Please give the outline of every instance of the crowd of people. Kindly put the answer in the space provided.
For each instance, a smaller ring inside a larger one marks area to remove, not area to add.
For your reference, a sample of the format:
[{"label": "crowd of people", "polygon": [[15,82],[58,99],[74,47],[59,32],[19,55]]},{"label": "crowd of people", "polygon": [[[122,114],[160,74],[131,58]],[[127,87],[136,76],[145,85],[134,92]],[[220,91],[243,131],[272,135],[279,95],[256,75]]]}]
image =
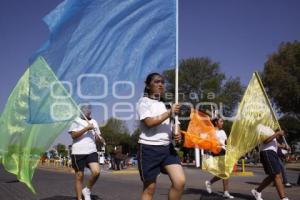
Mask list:
[{"label": "crowd of people", "polygon": [[[164,95],[164,80],[163,76],[157,73],[152,73],[147,76],[145,83],[144,96],[140,98],[137,104],[137,114],[139,121],[139,127],[141,131],[138,142],[138,153],[137,158],[140,177],[143,184],[141,195],[142,200],[152,200],[157,186],[157,178],[160,173],[168,175],[171,181],[171,185],[168,195],[168,199],[173,200],[177,200],[181,199],[186,181],[186,177],[181,164],[181,161],[177,154],[172,141],[177,141],[181,139],[180,128],[176,122],[175,117],[180,111],[180,105],[176,103],[169,105],[165,102]],[[82,115],[73,122],[69,130],[70,135],[73,139],[72,150],[72,166],[75,171],[75,189],[77,196],[77,200],[81,200],[82,194],[85,200],[90,200],[91,191],[99,176],[100,172],[99,164],[96,146],[96,142],[100,142],[105,143],[98,126],[96,122],[91,116],[91,105],[85,105],[81,107]],[[256,189],[255,187],[250,191],[256,200],[262,200],[262,191],[272,182],[274,182],[279,196],[281,200],[287,200],[284,186],[291,186],[286,177],[286,173],[280,154],[280,149],[288,147],[282,145],[277,141],[285,135],[284,131],[277,130],[260,145],[260,154],[255,150],[253,154],[255,159],[255,164],[260,159],[267,176]],[[227,135],[222,129],[223,123],[223,119],[219,117],[214,117],[212,122],[216,130],[216,135],[221,145],[221,150],[219,154],[212,154],[221,158],[226,154],[226,147]],[[211,180],[204,181],[208,194],[212,193],[212,186],[217,180],[222,180],[223,184],[223,197],[232,199],[235,197],[229,193],[229,179],[223,179],[215,175]],[[122,164],[126,158],[121,149],[117,146],[112,153],[109,161],[112,169],[118,170],[122,169]],[[88,167],[91,171],[91,175],[87,185],[83,188],[84,167]],[[221,165],[227,164],[224,162],[220,162]]]}]

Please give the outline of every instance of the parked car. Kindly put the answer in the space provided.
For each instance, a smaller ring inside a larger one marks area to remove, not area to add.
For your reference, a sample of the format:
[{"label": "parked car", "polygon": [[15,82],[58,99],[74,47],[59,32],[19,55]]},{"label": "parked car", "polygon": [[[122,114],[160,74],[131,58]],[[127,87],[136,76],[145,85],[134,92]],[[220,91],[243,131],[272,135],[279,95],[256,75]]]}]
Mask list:
[{"label": "parked car", "polygon": [[138,162],[137,159],[137,157],[130,157],[127,162],[127,166],[136,166]]}]

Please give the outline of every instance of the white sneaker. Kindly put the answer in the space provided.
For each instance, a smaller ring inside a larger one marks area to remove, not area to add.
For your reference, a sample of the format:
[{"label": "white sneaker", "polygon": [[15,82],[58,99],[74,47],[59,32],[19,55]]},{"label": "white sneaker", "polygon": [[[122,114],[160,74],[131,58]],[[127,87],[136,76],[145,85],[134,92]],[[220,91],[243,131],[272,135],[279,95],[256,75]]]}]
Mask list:
[{"label": "white sneaker", "polygon": [[223,197],[226,198],[233,199],[235,197],[231,195],[229,195],[231,194],[227,191],[224,191]]},{"label": "white sneaker", "polygon": [[292,184],[290,183],[285,183],[284,186],[287,187],[292,187]]},{"label": "white sneaker", "polygon": [[261,196],[262,196],[260,192],[259,193],[256,189],[252,189],[251,192],[255,198],[257,200],[263,200]]},{"label": "white sneaker", "polygon": [[205,181],[206,189],[209,194],[213,193],[212,192],[211,184],[210,181]]},{"label": "white sneaker", "polygon": [[280,199],[282,200],[290,200],[286,197],[284,198]]},{"label": "white sneaker", "polygon": [[82,191],[83,197],[84,195],[84,200],[91,200],[91,195],[90,197],[91,193],[91,192],[89,188],[85,187]]}]

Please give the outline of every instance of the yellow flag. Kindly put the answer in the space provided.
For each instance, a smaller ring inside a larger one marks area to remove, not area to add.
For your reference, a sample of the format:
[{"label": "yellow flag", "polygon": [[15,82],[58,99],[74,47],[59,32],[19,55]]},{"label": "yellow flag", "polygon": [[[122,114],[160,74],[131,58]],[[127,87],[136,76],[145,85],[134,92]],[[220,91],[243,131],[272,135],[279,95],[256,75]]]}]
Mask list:
[{"label": "yellow flag", "polygon": [[259,76],[257,72],[255,72],[252,77],[241,102],[239,106],[236,118],[233,124],[231,132],[227,142],[226,156],[223,159],[224,163],[220,163],[220,158],[216,157],[207,159],[204,161],[204,165],[208,171],[222,178],[228,178],[232,171],[234,165],[236,164],[240,157],[246,154],[271,135],[273,134],[275,129],[280,128],[279,124],[273,111]]}]

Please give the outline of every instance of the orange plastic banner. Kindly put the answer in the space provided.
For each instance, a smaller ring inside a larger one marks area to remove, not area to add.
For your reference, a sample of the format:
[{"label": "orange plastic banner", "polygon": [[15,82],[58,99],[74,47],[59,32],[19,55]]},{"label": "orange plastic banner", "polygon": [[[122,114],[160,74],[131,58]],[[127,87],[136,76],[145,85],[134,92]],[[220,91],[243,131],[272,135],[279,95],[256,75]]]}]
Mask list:
[{"label": "orange plastic banner", "polygon": [[216,137],[216,131],[208,115],[199,111],[193,109],[191,112],[190,116],[190,120],[187,131],[181,131],[184,135],[185,136],[184,141],[184,147],[188,148],[192,148],[199,147],[197,148],[208,150],[216,154],[220,153],[221,147],[217,138]]}]

